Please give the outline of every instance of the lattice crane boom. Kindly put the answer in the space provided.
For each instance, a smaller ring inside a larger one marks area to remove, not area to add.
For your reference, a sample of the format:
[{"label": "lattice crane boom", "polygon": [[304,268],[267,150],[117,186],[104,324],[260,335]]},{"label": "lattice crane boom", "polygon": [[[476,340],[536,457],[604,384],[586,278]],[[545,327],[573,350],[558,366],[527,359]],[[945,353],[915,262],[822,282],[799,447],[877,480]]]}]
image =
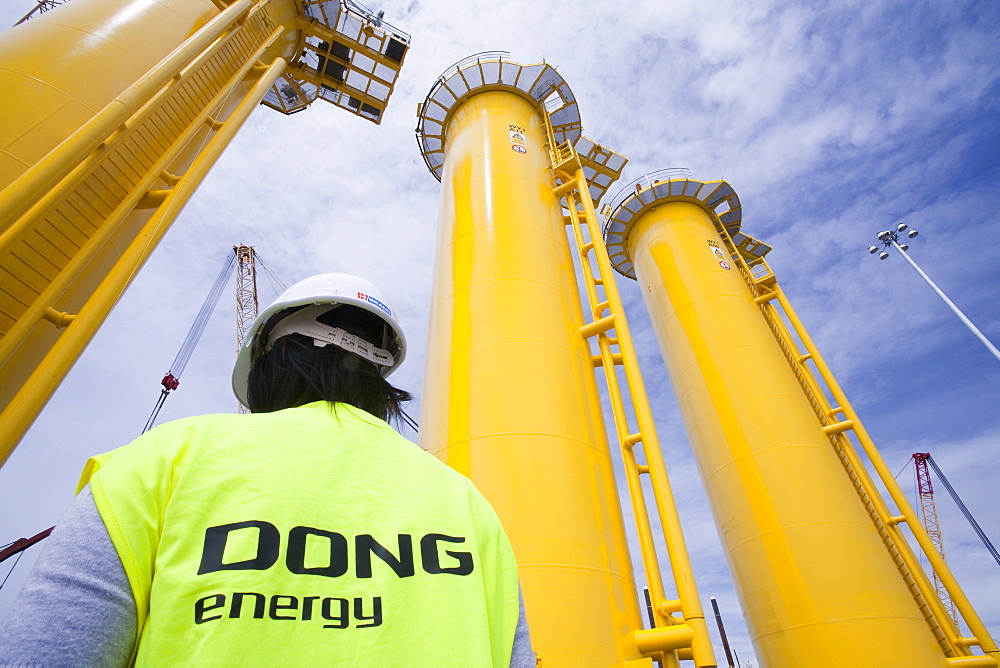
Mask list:
[{"label": "lattice crane boom", "polygon": [[[237,259],[236,286],[236,306],[237,334],[236,347],[237,351],[241,348],[247,332],[260,311],[257,293],[255,251],[252,246],[240,245],[233,248]],[[241,403],[238,408],[241,413],[249,412]]]},{"label": "lattice crane boom", "polygon": [[[928,464],[930,453],[914,453],[912,457],[914,462],[916,482],[923,523],[934,546],[944,560],[946,557],[934,495],[933,485]],[[936,570],[933,577],[936,590],[951,617],[957,621],[957,612],[953,603]]]}]

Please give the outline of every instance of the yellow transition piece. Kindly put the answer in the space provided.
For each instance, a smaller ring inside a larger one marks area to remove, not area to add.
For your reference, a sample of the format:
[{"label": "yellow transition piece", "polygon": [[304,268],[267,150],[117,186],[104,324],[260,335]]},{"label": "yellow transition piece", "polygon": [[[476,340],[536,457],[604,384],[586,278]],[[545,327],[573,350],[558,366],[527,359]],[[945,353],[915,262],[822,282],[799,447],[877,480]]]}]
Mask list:
[{"label": "yellow transition piece", "polygon": [[841,668],[845,666],[943,666],[949,664],[888,553],[827,438],[706,208],[687,201],[669,201],[637,215],[624,241],[653,324],[711,502],[759,659],[763,665]]},{"label": "yellow transition piece", "polygon": [[421,444],[474,481],[497,511],[511,539],[517,557],[534,647],[544,666],[619,665],[623,660],[640,659],[632,632],[642,626],[590,351],[579,331],[584,323],[563,215],[557,199],[545,141],[544,120],[537,103],[513,91],[486,90],[456,103],[449,112],[445,135],[442,194],[420,430]]}]

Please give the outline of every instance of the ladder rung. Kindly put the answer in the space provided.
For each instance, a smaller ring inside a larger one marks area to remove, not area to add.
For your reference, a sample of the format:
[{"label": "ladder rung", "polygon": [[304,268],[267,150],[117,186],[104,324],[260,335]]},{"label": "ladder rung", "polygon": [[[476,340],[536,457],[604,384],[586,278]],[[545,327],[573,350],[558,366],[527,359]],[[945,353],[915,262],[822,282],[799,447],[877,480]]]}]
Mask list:
[{"label": "ladder rung", "polygon": [[766,303],[776,298],[776,292],[769,292],[755,298],[755,303],[759,305],[760,304]]},{"label": "ladder rung", "polygon": [[609,309],[609,301],[604,301],[597,304],[595,310],[595,315],[598,315]]},{"label": "ladder rung", "polygon": [[829,425],[825,426],[822,428],[825,434],[830,435],[844,432],[853,429],[854,424],[853,420],[845,420]]},{"label": "ladder rung", "polygon": [[636,464],[636,469],[639,474],[647,474],[649,473],[649,469],[648,465],[646,465],[638,464],[637,466]]},{"label": "ladder rung", "polygon": [[624,443],[627,447],[632,447],[637,443],[643,440],[640,432],[636,432],[627,436],[623,439]]},{"label": "ladder rung", "polygon": [[694,629],[687,624],[635,631],[635,637],[636,645],[640,652],[644,654],[662,651],[676,650],[685,647],[690,647],[694,637]]},{"label": "ladder rung", "polygon": [[575,180],[571,180],[556,187],[553,191],[557,199],[562,197],[573,190],[575,190],[577,185]]},{"label": "ladder rung", "polygon": [[[623,365],[623,360],[621,353],[612,353],[611,355],[612,363],[615,365]],[[596,356],[592,356],[592,362],[594,367],[604,367],[603,357],[599,355],[594,355]]]},{"label": "ladder rung", "polygon": [[804,354],[799,356],[798,359],[799,363],[801,363],[809,360],[813,358],[812,354],[810,353],[806,353]]},{"label": "ladder rung", "polygon": [[590,338],[596,335],[614,328],[616,316],[612,314],[583,326],[580,330],[581,335],[585,338]]},{"label": "ladder rung", "polygon": [[585,255],[589,253],[594,247],[594,243],[592,242],[588,242],[581,247],[581,252]]}]

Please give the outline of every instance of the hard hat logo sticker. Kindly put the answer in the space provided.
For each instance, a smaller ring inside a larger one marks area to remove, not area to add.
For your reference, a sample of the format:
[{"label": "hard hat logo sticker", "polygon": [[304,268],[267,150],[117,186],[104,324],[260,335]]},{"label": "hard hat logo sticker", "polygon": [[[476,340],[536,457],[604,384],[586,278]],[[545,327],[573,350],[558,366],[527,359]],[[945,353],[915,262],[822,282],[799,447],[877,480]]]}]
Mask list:
[{"label": "hard hat logo sticker", "polygon": [[513,144],[511,147],[514,151],[518,153],[525,154],[527,153],[527,149],[523,146],[518,144]]},{"label": "hard hat logo sticker", "polygon": [[385,312],[392,317],[392,313],[391,309],[377,299],[365,293],[357,292],[357,297],[362,300],[371,303]]}]

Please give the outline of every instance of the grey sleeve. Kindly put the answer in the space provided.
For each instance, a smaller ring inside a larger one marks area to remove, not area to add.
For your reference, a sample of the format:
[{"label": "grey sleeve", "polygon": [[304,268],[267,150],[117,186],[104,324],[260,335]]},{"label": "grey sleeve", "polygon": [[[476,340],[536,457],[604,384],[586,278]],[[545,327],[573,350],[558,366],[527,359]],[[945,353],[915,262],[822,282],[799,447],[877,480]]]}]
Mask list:
[{"label": "grey sleeve", "polygon": [[0,626],[0,666],[126,666],[131,658],[137,626],[135,602],[123,567],[87,485],[77,496],[44,545],[43,551],[9,613]]},{"label": "grey sleeve", "polygon": [[534,668],[536,665],[536,658],[531,645],[530,635],[525,612],[523,596],[519,590],[519,617],[514,639],[510,664],[510,668]]}]

